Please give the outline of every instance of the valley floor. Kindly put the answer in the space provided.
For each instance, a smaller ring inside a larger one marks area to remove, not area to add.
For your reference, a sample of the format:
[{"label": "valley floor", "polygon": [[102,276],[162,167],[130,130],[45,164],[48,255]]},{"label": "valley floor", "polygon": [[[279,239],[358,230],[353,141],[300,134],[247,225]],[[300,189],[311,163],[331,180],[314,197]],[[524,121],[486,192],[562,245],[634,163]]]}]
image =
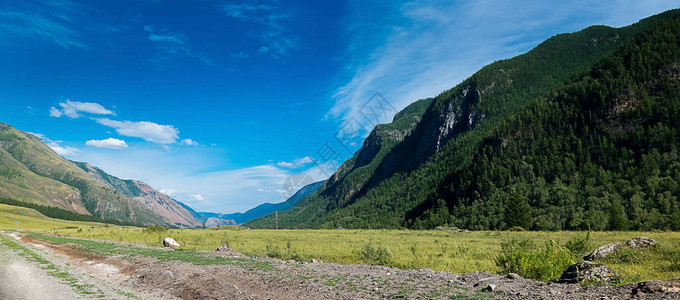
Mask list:
[{"label": "valley floor", "polygon": [[[225,247],[217,251],[177,251],[131,243],[69,238],[33,233],[2,232],[2,245],[0,249],[0,279],[2,283],[0,293],[3,299],[60,298],[70,299],[88,297],[162,299],[378,299],[382,298],[463,299],[492,298],[525,299],[542,298],[555,299],[630,298],[636,293],[638,284],[630,284],[617,287],[583,287],[579,285],[546,283],[518,278],[514,278],[483,272],[460,274],[433,271],[428,269],[410,270],[360,264],[346,265],[319,262],[303,263],[267,258],[250,258]],[[646,294],[637,293],[636,298],[680,298],[680,293]]]}]

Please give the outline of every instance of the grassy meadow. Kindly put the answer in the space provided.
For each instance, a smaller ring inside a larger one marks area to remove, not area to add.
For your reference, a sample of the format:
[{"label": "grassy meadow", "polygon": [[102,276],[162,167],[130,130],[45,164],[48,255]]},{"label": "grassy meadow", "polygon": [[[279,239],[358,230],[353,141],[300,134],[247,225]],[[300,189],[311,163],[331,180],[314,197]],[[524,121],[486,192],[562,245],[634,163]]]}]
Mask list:
[{"label": "grassy meadow", "polygon": [[[551,265],[551,256],[540,251],[548,243],[558,246],[548,249],[550,253],[566,252],[567,242],[584,241],[585,232],[525,232],[491,231],[474,232],[394,230],[246,230],[237,226],[228,226],[217,229],[175,229],[171,230],[113,226],[97,223],[78,222],[50,219],[30,209],[4,205],[0,205],[0,229],[16,229],[15,220],[19,221],[22,229],[59,234],[63,236],[143,243],[150,246],[160,246],[163,238],[172,237],[180,243],[184,250],[212,250],[221,245],[225,245],[250,256],[265,256],[302,261],[319,260],[344,264],[364,263],[383,264],[404,269],[429,268],[438,271],[447,271],[455,273],[485,271],[500,273],[506,271],[497,265],[496,258],[503,253],[502,245],[515,240],[532,241],[531,250],[540,253],[532,256],[537,266]],[[649,251],[626,252],[604,262],[616,273],[621,276],[621,283],[633,282],[651,279],[672,279],[680,276],[680,232],[592,232],[588,243],[582,243],[580,253],[572,255],[568,262],[575,261],[582,254],[602,245],[641,236],[653,238],[659,241],[659,246]],[[561,273],[562,266],[557,266],[554,272]]]}]

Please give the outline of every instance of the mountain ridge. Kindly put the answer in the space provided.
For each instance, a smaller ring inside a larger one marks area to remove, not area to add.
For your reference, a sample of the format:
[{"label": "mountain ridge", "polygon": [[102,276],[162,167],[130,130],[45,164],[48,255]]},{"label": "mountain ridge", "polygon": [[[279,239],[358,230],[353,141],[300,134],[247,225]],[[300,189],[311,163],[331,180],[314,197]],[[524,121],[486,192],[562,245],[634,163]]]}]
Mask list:
[{"label": "mountain ridge", "polygon": [[228,214],[205,212],[200,212],[205,218],[213,218],[225,220],[232,220],[237,224],[242,224],[254,219],[264,216],[275,211],[282,212],[290,209],[301,200],[313,193],[326,181],[324,180],[305,185],[285,201],[277,203],[267,203],[261,204],[242,213],[236,213]]},{"label": "mountain ridge", "polygon": [[[655,34],[647,30],[661,24],[668,26],[680,15],[677,10],[672,10],[621,28],[593,26],[575,33],[556,35],[525,54],[488,65],[455,87],[439,95],[424,111],[419,122],[405,138],[383,154],[373,157],[369,163],[357,168],[352,168],[363,151],[370,149],[374,133],[391,124],[381,124],[370,134],[359,151],[342,165],[321,190],[289,211],[279,215],[279,223],[285,228],[336,228],[401,228],[405,227],[426,228],[448,224],[454,224],[473,229],[503,228],[504,223],[496,218],[502,211],[507,198],[499,198],[473,188],[468,190],[471,194],[480,193],[486,196],[462,204],[451,181],[475,166],[477,153],[498,127],[530,107],[534,102],[568,83],[573,78],[578,78],[590,72],[597,62],[616,53],[641,36]],[[245,224],[254,227],[270,228],[272,215]],[[477,220],[472,220],[470,207],[485,206],[485,211],[477,211]],[[478,220],[485,215],[493,216],[488,220]],[[533,202],[528,194],[523,196]]]},{"label": "mountain ridge", "polygon": [[122,180],[112,176],[97,168],[85,163],[76,163],[61,157],[50,148],[36,135],[20,131],[7,124],[0,123],[0,197],[46,207],[54,207],[84,215],[90,215],[102,219],[128,224],[149,225],[156,224],[173,226],[185,222],[195,226],[199,225],[197,221],[191,221],[191,214],[173,200],[141,182]]}]

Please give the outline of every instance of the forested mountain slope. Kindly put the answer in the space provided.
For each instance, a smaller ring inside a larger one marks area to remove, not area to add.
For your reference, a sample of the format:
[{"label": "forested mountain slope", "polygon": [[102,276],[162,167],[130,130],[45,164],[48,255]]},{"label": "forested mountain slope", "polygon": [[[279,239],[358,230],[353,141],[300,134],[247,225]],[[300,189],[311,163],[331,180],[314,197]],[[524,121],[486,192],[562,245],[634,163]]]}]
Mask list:
[{"label": "forested mountain slope", "polygon": [[[494,63],[484,68],[456,87],[440,95],[419,115],[415,114],[416,124],[385,151],[372,151],[380,131],[400,121],[396,116],[392,124],[380,125],[371,133],[360,150],[338,170],[319,191],[279,217],[281,227],[399,228],[403,227],[426,228],[447,224],[472,229],[499,229],[514,225],[538,229],[563,229],[676,228],[677,202],[679,173],[677,156],[678,126],[678,56],[679,12],[672,10],[623,28],[595,26],[576,33],[555,36],[524,55]],[[521,205],[529,216],[527,224],[513,224],[517,221],[503,216],[506,210],[518,211],[510,205]],[[255,227],[268,227],[270,216],[247,223]],[[379,154],[360,159],[366,152]]]}]

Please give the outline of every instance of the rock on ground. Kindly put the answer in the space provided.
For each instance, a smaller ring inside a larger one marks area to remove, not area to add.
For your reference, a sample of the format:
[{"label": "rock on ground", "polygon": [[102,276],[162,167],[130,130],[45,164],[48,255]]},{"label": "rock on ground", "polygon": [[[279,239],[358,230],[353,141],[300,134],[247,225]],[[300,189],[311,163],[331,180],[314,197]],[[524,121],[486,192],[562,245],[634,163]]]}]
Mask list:
[{"label": "rock on ground", "polygon": [[588,261],[581,261],[568,267],[559,280],[558,283],[577,283],[586,282],[609,283],[613,282],[618,278],[608,267],[603,264],[600,264]]},{"label": "rock on ground", "polygon": [[164,247],[169,247],[174,249],[179,248],[180,248],[180,244],[178,243],[173,239],[168,237],[163,240],[163,243]]},{"label": "rock on ground", "polygon": [[644,249],[657,244],[657,241],[653,239],[645,237],[637,237],[639,238],[634,238],[622,243],[618,242],[613,243],[602,246],[596,249],[588,255],[584,257],[584,260],[591,261],[601,259],[618,251],[621,247],[625,246],[635,250],[636,249]]}]

